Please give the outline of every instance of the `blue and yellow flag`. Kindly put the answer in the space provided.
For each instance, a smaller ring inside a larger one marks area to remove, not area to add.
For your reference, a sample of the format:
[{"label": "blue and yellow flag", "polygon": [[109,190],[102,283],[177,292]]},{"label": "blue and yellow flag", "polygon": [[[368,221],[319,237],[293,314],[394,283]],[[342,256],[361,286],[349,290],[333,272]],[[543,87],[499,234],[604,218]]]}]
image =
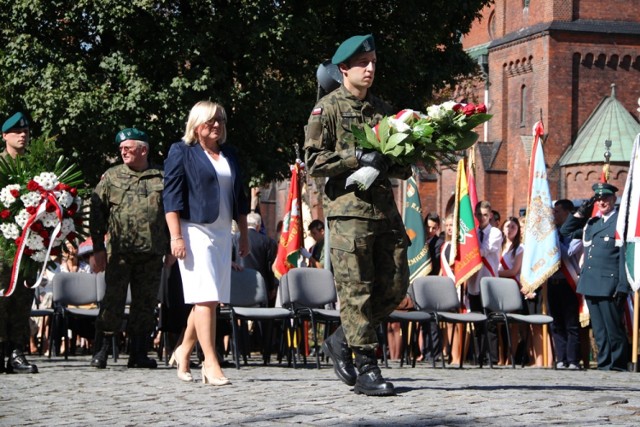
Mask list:
[{"label": "blue and yellow flag", "polygon": [[529,180],[528,202],[526,214],[525,240],[520,280],[524,291],[533,292],[560,268],[561,260],[561,254],[559,248],[559,236],[554,222],[553,207],[549,186],[541,138],[545,131],[541,121],[536,123],[533,130],[534,138],[530,167]]}]

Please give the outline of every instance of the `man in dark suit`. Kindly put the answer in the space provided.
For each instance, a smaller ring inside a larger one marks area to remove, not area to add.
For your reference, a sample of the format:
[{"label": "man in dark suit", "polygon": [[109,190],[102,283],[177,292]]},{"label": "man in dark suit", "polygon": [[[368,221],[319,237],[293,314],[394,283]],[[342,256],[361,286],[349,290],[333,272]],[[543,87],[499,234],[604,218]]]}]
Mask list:
[{"label": "man in dark suit", "polygon": [[[594,197],[581,206],[576,213],[565,222],[561,229],[562,234],[568,236],[584,227],[582,237],[584,248],[584,259],[577,290],[585,297],[591,318],[592,327],[598,350],[597,364],[599,369],[606,370],[626,371],[628,360],[628,343],[625,329],[622,323],[625,303],[630,289],[625,270],[625,252],[615,245],[615,234],[618,212],[615,207],[617,187],[607,183],[598,183],[593,185]],[[590,218],[594,202],[599,209],[601,216]]]},{"label": "man in dark suit", "polygon": [[[434,212],[430,212],[426,217],[424,223],[425,233],[431,265],[431,270],[428,275],[439,275],[441,266],[440,257],[442,250],[442,246],[444,243],[444,235],[441,231],[441,220],[438,214]],[[442,345],[435,324],[428,322],[425,327],[425,338],[428,338],[427,345],[422,348],[428,359],[440,359]],[[430,352],[427,354],[427,348],[430,348]]]},{"label": "man in dark suit", "polygon": [[[258,213],[252,212],[247,215],[247,220],[248,234],[251,251],[247,256],[243,257],[236,253],[234,258],[241,266],[257,270],[262,276],[265,282],[269,297],[269,306],[274,307],[277,290],[275,277],[271,267],[276,258],[277,250],[277,245],[276,241],[260,232],[261,226],[261,217]],[[239,232],[234,235],[233,243],[234,249],[237,252],[239,245],[240,234]]]}]

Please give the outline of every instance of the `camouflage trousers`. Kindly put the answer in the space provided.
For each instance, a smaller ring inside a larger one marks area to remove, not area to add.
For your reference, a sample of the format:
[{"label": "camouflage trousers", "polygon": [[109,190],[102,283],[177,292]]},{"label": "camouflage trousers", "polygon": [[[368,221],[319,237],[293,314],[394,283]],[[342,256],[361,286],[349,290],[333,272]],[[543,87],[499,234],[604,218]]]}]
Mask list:
[{"label": "camouflage trousers", "polygon": [[158,294],[162,265],[162,256],[155,254],[110,254],[105,272],[106,292],[100,308],[100,313],[96,323],[97,331],[112,333],[120,330],[122,325],[127,294],[127,289],[131,284],[131,300],[130,311],[127,323],[127,330],[130,335],[137,336],[150,334],[155,329],[156,319],[154,311],[158,303]]},{"label": "camouflage trousers", "polygon": [[331,254],[331,258],[340,304],[340,315],[342,324],[349,346],[368,350],[376,348],[378,344],[376,329],[385,318],[395,309],[406,294],[409,283],[409,274],[407,256],[407,237],[403,227],[393,227],[389,221],[381,220],[375,221],[356,218],[334,218],[329,220]]},{"label": "camouflage trousers", "polygon": [[[8,297],[0,297],[0,342],[12,342],[15,348],[20,348],[29,342],[29,336],[30,332],[29,321],[32,305],[34,301],[34,290],[24,286],[24,279],[19,277],[16,287],[12,295]],[[11,268],[4,265],[0,272],[0,283],[2,287],[7,288],[11,279]]]}]

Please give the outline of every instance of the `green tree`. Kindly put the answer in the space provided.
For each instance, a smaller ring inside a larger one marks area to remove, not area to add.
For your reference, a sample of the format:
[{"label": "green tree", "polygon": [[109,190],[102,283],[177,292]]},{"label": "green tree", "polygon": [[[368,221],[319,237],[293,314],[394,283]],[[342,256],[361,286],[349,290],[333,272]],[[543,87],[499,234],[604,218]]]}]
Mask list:
[{"label": "green tree", "polygon": [[171,144],[181,137],[189,108],[200,99],[213,99],[227,107],[229,141],[238,147],[247,174],[256,184],[288,175],[288,165],[295,157],[295,145],[303,143],[303,129],[317,94],[315,74],[318,64],[331,57],[340,42],[351,35],[370,33],[375,35],[379,59],[375,92],[396,106],[422,109],[434,91],[475,70],[475,62],[462,51],[460,39],[490,0],[394,0],[390,1],[342,0],[275,1],[249,0],[0,0],[0,111],[5,116],[20,108],[32,116],[35,131],[58,136],[58,146],[78,158],[91,184],[118,155],[112,138],[121,127],[137,126],[148,131],[158,162]]}]

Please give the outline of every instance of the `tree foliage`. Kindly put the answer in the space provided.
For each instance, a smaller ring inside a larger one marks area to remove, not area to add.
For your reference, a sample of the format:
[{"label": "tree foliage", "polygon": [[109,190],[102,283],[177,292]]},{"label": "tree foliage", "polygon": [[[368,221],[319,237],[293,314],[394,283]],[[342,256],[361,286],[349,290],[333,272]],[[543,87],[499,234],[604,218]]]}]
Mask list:
[{"label": "tree foliage", "polygon": [[434,90],[475,69],[475,62],[463,52],[460,39],[489,0],[393,0],[382,2],[362,0],[317,0],[297,1],[279,0],[0,0],[0,111],[4,117],[19,109],[31,114],[36,132],[47,132],[58,137],[58,143],[69,155],[74,151],[82,163],[87,179],[93,183],[117,155],[113,139],[119,128],[137,126],[147,131],[159,162],[171,143],[181,138],[189,108],[200,99],[216,100],[227,108],[229,141],[238,147],[247,174],[257,183],[288,175],[288,163],[295,159],[295,146],[303,143],[303,128],[317,96],[316,69],[321,62],[330,58],[340,42],[351,35],[371,33],[375,36],[379,61],[374,91],[394,105],[422,109]]}]

